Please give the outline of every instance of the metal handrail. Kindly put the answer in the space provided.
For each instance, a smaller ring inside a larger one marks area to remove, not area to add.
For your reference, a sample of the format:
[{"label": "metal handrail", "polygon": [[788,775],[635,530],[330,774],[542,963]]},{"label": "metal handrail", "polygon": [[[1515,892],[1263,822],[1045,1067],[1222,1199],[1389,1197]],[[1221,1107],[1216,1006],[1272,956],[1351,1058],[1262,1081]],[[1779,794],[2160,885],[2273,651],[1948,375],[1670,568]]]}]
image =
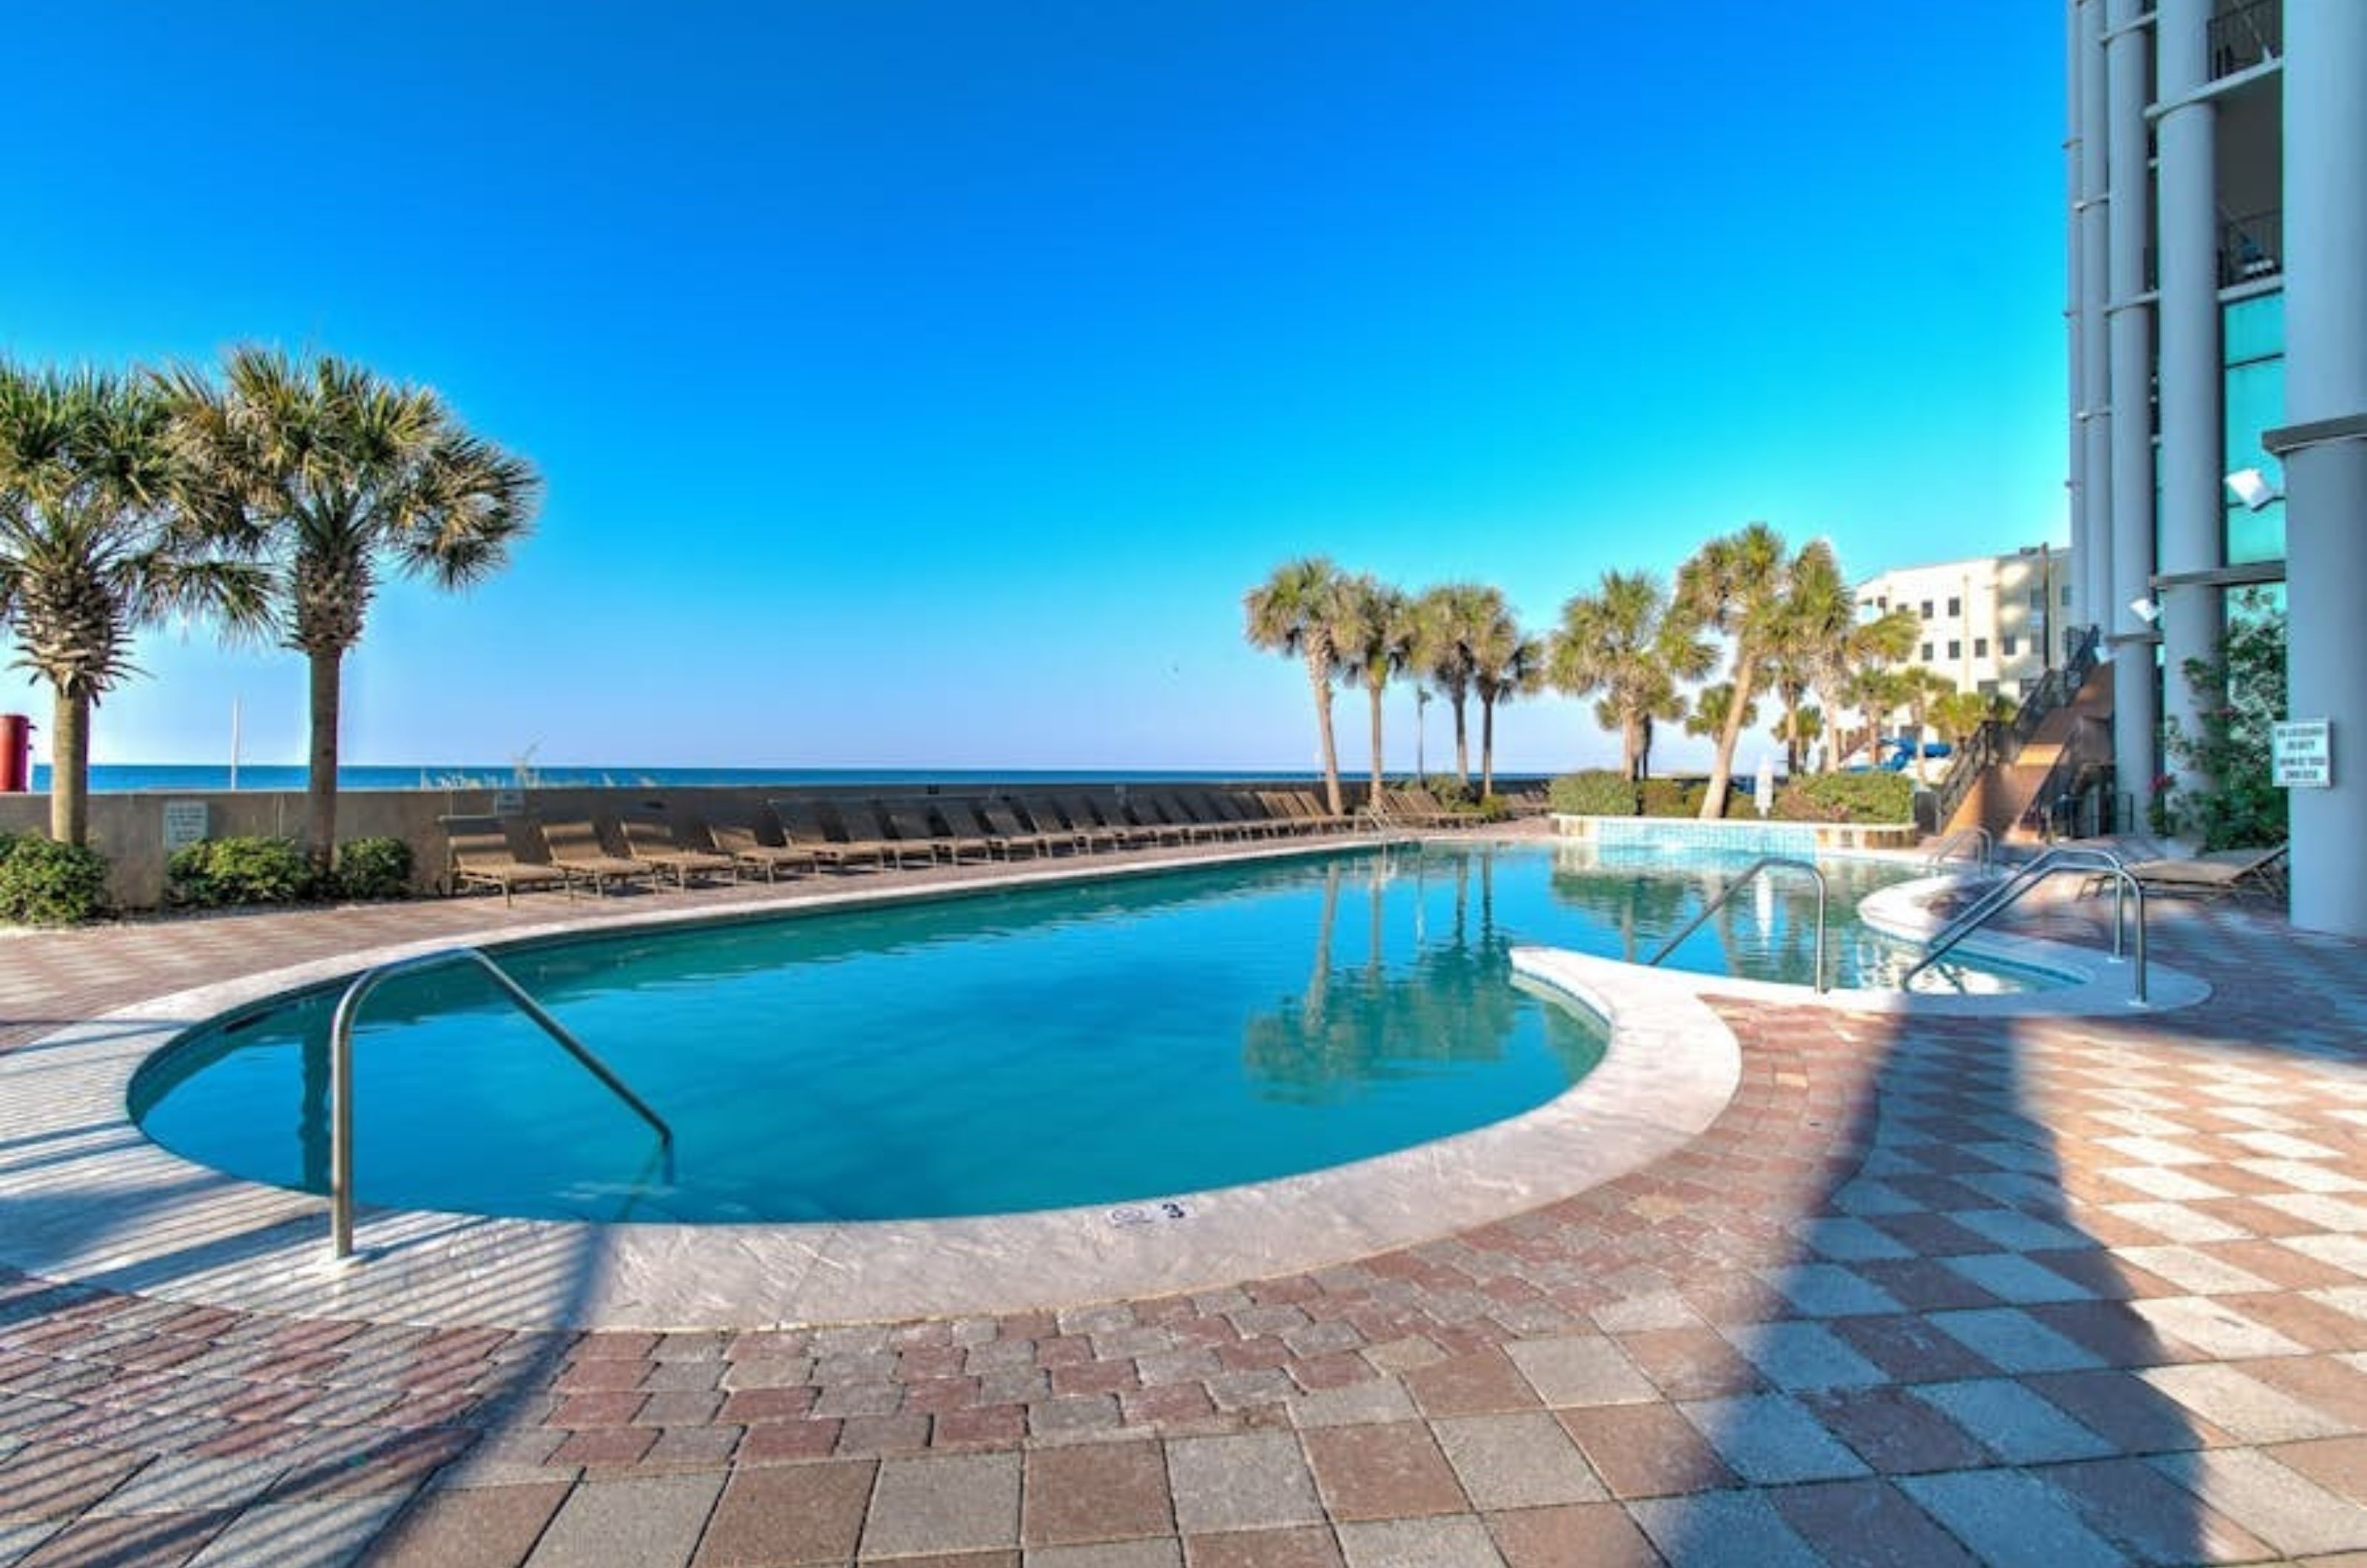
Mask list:
[{"label": "metal handrail", "polygon": [[362,1003],[382,981],[399,975],[457,963],[471,963],[482,970],[503,994],[657,1132],[665,1156],[668,1181],[673,1176],[674,1135],[668,1122],[481,950],[466,946],[441,949],[379,964],[361,974],[347,987],[335,1009],[331,1030],[331,1236],[334,1259],[344,1260],[353,1253],[353,1100],[352,1032]]},{"label": "metal handrail", "polygon": [[2115,855],[2098,848],[2071,847],[2051,850],[2022,867],[1955,918],[1930,942],[1923,956],[1901,976],[1900,989],[1910,989],[1914,979],[1972,934],[2050,876],[2067,871],[2109,876],[2114,881],[2113,956],[2116,961],[2124,956],[2127,909],[2133,897],[2135,913],[2132,963],[2133,1004],[2141,1007],[2147,1004],[2147,973],[2145,887]]},{"label": "metal handrail", "polygon": [[1946,834],[1934,844],[1926,860],[1926,870],[1937,870],[1953,849],[1963,840],[1972,838],[1978,843],[1978,852],[1975,858],[1976,865],[1985,872],[1993,870],[1995,862],[1995,837],[1985,826],[1971,825]]},{"label": "metal handrail", "polygon": [[1750,863],[1737,878],[1720,890],[1692,920],[1670,938],[1647,961],[1650,966],[1658,966],[1680,943],[1703,925],[1739,890],[1761,873],[1772,867],[1805,871],[1814,879],[1817,890],[1817,910],[1813,975],[1815,989],[1821,994],[1829,988],[1826,967],[1827,882],[1822,871],[1812,863],[1793,857],[1763,856]]}]

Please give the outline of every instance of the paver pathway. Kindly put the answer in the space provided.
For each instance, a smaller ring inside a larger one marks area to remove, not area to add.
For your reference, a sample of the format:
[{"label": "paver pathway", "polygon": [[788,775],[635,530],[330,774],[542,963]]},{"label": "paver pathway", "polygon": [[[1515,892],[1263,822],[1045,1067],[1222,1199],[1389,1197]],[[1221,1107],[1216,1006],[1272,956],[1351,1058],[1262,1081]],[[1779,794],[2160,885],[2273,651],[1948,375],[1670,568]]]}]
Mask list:
[{"label": "paver pathway", "polygon": [[[1900,1020],[1721,1001],[1743,1047],[1743,1086],[1713,1130],[1682,1152],[1607,1187],[1496,1224],[1344,1267],[1176,1297],[985,1318],[718,1335],[526,1335],[228,1314],[0,1275],[0,1564],[258,1562],[1043,1565],[1048,1568],[1489,1564],[2107,1562],[2366,1558],[2367,1528],[2367,952],[2225,908],[2157,907],[2157,952],[2218,987],[2210,1002],[2180,1013],[2051,1021]],[[527,899],[510,916],[485,900],[115,928],[0,942],[0,1045],[189,984],[383,942],[550,919],[557,901]],[[2053,906],[2037,923],[2092,942],[2101,904]]]}]

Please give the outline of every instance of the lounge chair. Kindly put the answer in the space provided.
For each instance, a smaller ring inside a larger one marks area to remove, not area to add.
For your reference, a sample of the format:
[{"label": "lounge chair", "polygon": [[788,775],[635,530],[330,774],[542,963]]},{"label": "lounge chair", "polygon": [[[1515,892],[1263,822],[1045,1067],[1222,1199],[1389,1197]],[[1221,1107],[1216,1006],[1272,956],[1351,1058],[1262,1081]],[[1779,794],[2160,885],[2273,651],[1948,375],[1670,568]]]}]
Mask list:
[{"label": "lounge chair", "polygon": [[507,907],[515,891],[557,886],[572,897],[572,879],[566,870],[551,864],[521,859],[515,854],[504,820],[495,817],[439,817],[447,847],[447,883],[453,894],[470,886],[499,887]]},{"label": "lounge chair", "polygon": [[1305,824],[1309,832],[1350,831],[1358,825],[1354,817],[1331,813],[1310,791],[1274,791],[1274,798],[1279,799],[1286,811]]},{"label": "lounge chair", "polygon": [[1048,838],[1066,837],[1076,851],[1084,852],[1116,848],[1120,842],[1117,833],[1093,823],[1084,816],[1064,817],[1059,806],[1048,796],[1027,796],[1016,804],[1036,831]]},{"label": "lounge chair", "polygon": [[813,802],[799,800],[774,800],[768,803],[783,828],[788,844],[810,852],[822,863],[841,871],[861,864],[878,870],[887,866],[892,844],[882,842],[859,842],[833,838],[826,829]]},{"label": "lounge chair", "polygon": [[851,841],[877,847],[886,858],[900,867],[909,863],[915,853],[923,858],[923,863],[936,864],[942,841],[923,828],[923,837],[901,837],[891,834],[882,824],[876,808],[868,802],[842,801],[836,805],[837,815]]},{"label": "lounge chair", "polygon": [[595,895],[604,892],[608,883],[639,879],[654,880],[657,869],[645,863],[610,853],[590,817],[557,818],[538,823],[552,864],[588,881]]},{"label": "lounge chair", "polygon": [[678,888],[685,890],[692,875],[737,881],[739,862],[731,855],[685,845],[671,823],[659,818],[625,816],[620,820],[629,859],[651,868],[658,875],[673,875]]},{"label": "lounge chair", "polygon": [[1129,820],[1114,807],[1105,808],[1099,800],[1090,795],[1062,796],[1059,803],[1073,824],[1082,829],[1088,825],[1110,835],[1118,847],[1128,848],[1157,843],[1161,838],[1160,830]]},{"label": "lounge chair", "polygon": [[1245,836],[1241,829],[1230,820],[1217,818],[1189,795],[1178,791],[1159,792],[1153,798],[1169,821],[1180,827],[1192,841],[1236,840]]},{"label": "lounge chair", "polygon": [[1208,814],[1219,820],[1230,821],[1243,837],[1268,838],[1282,836],[1292,831],[1288,825],[1275,820],[1250,795],[1222,789],[1205,792],[1203,798]]},{"label": "lounge chair", "polygon": [[[2124,869],[2148,892],[2209,898],[2256,893],[2268,897],[2282,897],[2285,889],[2284,867],[2289,854],[2289,844],[2282,843],[2265,849],[2213,852],[2190,859],[2161,859],[2126,863]],[[2082,884],[2082,893],[2111,887],[2113,878],[2096,874]]]},{"label": "lounge chair", "polygon": [[719,852],[730,856],[742,869],[762,872],[767,884],[775,882],[782,872],[813,871],[819,869],[821,858],[810,847],[783,842],[766,842],[754,824],[708,823],[708,837]]},{"label": "lounge chair", "polygon": [[1057,843],[1071,840],[1065,831],[1058,836],[1027,829],[1008,807],[990,801],[975,807],[957,807],[977,826],[990,846],[999,851],[1007,862],[1014,850],[1024,849],[1037,858],[1052,855]]}]

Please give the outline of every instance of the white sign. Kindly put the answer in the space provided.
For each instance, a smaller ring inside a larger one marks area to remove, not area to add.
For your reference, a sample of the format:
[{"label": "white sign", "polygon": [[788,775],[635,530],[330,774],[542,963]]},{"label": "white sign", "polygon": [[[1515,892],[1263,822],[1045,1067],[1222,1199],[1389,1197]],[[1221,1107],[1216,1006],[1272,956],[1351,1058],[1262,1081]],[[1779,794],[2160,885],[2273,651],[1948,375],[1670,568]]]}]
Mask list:
[{"label": "white sign", "polygon": [[516,789],[500,789],[493,794],[493,810],[496,815],[506,816],[523,815],[525,808],[525,795],[523,791]]},{"label": "white sign", "polygon": [[169,800],[163,803],[163,848],[167,854],[186,846],[202,841],[209,836],[209,807],[207,802],[196,800]]},{"label": "white sign", "polygon": [[2316,720],[2279,722],[2272,726],[2272,754],[2273,784],[2279,787],[2329,787],[2333,782],[2329,720]]}]

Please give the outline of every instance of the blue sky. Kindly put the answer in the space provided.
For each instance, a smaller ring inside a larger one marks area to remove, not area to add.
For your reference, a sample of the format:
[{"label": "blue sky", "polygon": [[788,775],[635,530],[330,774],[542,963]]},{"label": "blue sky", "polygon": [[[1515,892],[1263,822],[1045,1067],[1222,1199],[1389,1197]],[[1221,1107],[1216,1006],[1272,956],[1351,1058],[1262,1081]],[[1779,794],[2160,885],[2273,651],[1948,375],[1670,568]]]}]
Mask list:
[{"label": "blue sky", "polygon": [[[347,671],[347,761],[804,765],[1305,767],[1314,753],[1304,676],[1241,641],[1240,596],[1280,560],[1315,551],[1413,588],[1453,578],[1497,582],[1537,628],[1607,568],[1670,570],[1705,537],[1763,518],[1795,540],[1829,536],[1852,573],[2064,537],[2060,14],[2040,5],[1931,6],[1696,0],[1681,27],[1653,0],[1433,5],[1220,0],[1179,6],[923,0],[904,4],[110,5],[18,0],[10,25],[16,123],[28,128],[0,259],[0,352],[34,363],[206,361],[238,341],[333,351],[442,390],[472,429],[535,461],[549,482],[539,524],[504,576],[461,599],[391,588]],[[108,698],[93,729],[98,761],[223,761],[235,695],[250,762],[301,760],[304,676],[293,654],[219,651],[204,630],[146,639],[143,680]],[[1580,704],[1548,697],[1502,716],[1500,762],[1554,771],[1616,756]],[[1390,701],[1390,766],[1412,762],[1412,700]],[[1342,694],[1343,763],[1364,765],[1362,696]],[[46,720],[47,698],[9,672],[0,700]]]}]

